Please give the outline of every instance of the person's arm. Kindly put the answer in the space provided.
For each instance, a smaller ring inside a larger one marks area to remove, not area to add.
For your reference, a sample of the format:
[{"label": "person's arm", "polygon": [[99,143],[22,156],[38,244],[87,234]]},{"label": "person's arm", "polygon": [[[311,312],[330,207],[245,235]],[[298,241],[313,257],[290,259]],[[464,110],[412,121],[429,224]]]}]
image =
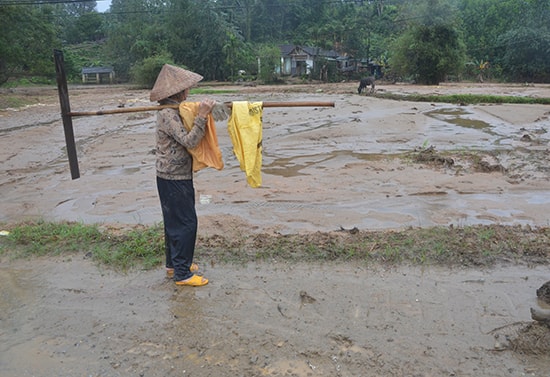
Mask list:
[{"label": "person's arm", "polygon": [[195,148],[203,137],[205,133],[206,117],[199,116],[195,117],[192,129],[187,131],[176,109],[164,109],[159,112],[159,122],[162,130],[169,135],[180,144],[186,148]]},{"label": "person's arm", "polygon": [[164,109],[159,112],[162,118],[163,125],[163,129],[179,143],[186,148],[194,148],[199,144],[200,140],[204,137],[207,118],[211,111],[216,101],[209,99],[205,99],[200,103],[198,113],[194,120],[192,129],[188,132],[184,126],[177,110],[169,109]]}]

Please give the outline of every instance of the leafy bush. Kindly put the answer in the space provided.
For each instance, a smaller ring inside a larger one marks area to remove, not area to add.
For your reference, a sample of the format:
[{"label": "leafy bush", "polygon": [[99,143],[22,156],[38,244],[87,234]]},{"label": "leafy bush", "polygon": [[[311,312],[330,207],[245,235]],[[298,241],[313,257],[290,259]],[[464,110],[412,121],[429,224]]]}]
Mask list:
[{"label": "leafy bush", "polygon": [[151,57],[146,58],[140,62],[135,64],[130,70],[131,82],[143,88],[150,89],[152,88],[161,69],[164,64],[174,64],[173,60],[170,54],[165,52]]},{"label": "leafy bush", "polygon": [[258,74],[258,78],[264,82],[262,83],[269,84],[276,83],[280,80],[276,72],[277,68],[280,64],[280,51],[278,47],[271,45],[262,45],[259,49],[259,53],[260,65]]},{"label": "leafy bush", "polygon": [[444,25],[435,25],[433,26],[414,26],[400,36],[393,44],[393,55],[391,61],[391,65],[398,75],[405,76],[413,75],[418,83],[430,85],[438,85],[448,74],[458,74],[463,65],[464,57],[464,46],[457,31],[452,26]]}]

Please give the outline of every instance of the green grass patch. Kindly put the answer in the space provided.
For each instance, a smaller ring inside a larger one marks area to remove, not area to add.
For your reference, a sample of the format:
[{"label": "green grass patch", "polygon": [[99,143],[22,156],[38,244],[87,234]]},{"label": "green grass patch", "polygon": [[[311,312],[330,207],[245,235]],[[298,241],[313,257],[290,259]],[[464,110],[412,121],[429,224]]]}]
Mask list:
[{"label": "green grass patch", "polygon": [[403,94],[383,92],[378,92],[373,96],[380,98],[396,100],[402,100],[418,102],[438,102],[449,103],[472,104],[490,103],[495,104],[539,104],[550,105],[550,98],[540,98],[516,96],[481,95],[475,94],[434,95],[408,94]]},{"label": "green grass patch", "polygon": [[[264,234],[242,235],[232,238],[223,235],[199,236],[197,242],[196,256],[199,263],[218,263],[245,264],[249,262],[310,262],[314,263],[333,262],[357,262],[363,264],[379,263],[389,265],[405,264],[418,265],[472,266],[493,266],[500,263],[550,264],[550,227],[538,228],[494,225],[480,226],[412,228],[396,231],[341,231],[283,235],[277,234]],[[164,233],[162,225],[139,226],[123,231],[72,222],[54,223],[40,221],[13,225],[1,224],[1,229],[9,231],[9,235],[0,236],[0,258],[29,258],[35,256],[49,256],[83,254],[88,255],[99,264],[123,271],[133,268],[147,269],[160,267],[164,260]]]},{"label": "green grass patch", "polygon": [[550,242],[550,228],[537,228],[493,225],[489,226],[410,228],[398,231],[318,232],[305,234],[287,235],[258,234],[248,238],[241,239],[236,249],[232,248],[233,240],[219,236],[206,238],[199,237],[197,254],[202,258],[217,260],[219,250],[224,250],[224,256],[231,255],[242,263],[250,261],[325,262],[334,261],[339,262],[354,261],[366,264],[370,263],[397,264],[405,263],[417,265],[478,266],[490,266],[499,262],[514,261],[522,261],[535,264],[550,264],[550,250],[547,246]]},{"label": "green grass patch", "polygon": [[202,88],[194,88],[190,90],[190,94],[195,95],[202,95],[223,94],[231,94],[236,93],[239,91],[227,89],[222,89]]},{"label": "green grass patch", "polygon": [[160,265],[164,258],[164,241],[163,230],[161,226],[139,227],[123,232],[100,229],[98,225],[87,225],[76,222],[53,222],[37,221],[9,226],[4,225],[2,229],[9,231],[9,235],[0,237],[0,256],[12,258],[28,258],[38,256],[48,256],[67,255],[79,253],[91,255],[92,259],[101,264],[123,271],[135,267],[148,269]]},{"label": "green grass patch", "polygon": [[13,95],[2,95],[0,98],[0,110],[5,110],[9,108],[21,108],[25,106],[37,103],[36,99],[25,96]]}]

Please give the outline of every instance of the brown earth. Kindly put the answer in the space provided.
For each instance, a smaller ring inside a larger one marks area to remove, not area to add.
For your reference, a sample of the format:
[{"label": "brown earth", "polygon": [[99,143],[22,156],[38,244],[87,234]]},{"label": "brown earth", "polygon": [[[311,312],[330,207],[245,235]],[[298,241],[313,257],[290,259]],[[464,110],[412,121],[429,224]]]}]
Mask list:
[{"label": "brown earth", "polygon": [[[550,277],[547,265],[516,264],[487,268],[365,266],[358,263],[250,263],[245,266],[211,264],[198,253],[197,260],[211,283],[199,289],[176,289],[159,270],[121,274],[95,265],[83,255],[35,260],[3,261],[0,271],[0,368],[3,376],[516,376],[550,376],[550,359],[532,345],[549,345],[548,328],[531,320],[529,308],[536,305],[535,290]],[[226,168],[198,172],[195,181],[201,235],[221,235],[241,238],[249,234],[267,233],[277,235],[336,231],[341,229],[386,230],[416,227],[491,224],[548,227],[550,207],[548,105],[467,105],[394,101],[356,94],[356,83],[338,84],[222,87],[237,92],[213,95],[216,100],[303,101],[334,101],[335,107],[265,108],[263,116],[264,135],[263,186],[258,189],[249,188],[233,154],[224,122],[216,124]],[[56,89],[48,88],[2,91],[2,104],[11,96],[31,97],[32,106],[0,111],[1,210],[0,222],[11,223],[38,218],[54,221],[68,220],[125,227],[162,221],[154,184],[154,112],[74,118],[74,123],[81,178],[70,179]],[[147,92],[124,87],[70,87],[72,111],[86,111],[150,105]],[[415,93],[466,93],[550,97],[550,85],[451,84],[432,87],[378,84],[378,92]]]}]

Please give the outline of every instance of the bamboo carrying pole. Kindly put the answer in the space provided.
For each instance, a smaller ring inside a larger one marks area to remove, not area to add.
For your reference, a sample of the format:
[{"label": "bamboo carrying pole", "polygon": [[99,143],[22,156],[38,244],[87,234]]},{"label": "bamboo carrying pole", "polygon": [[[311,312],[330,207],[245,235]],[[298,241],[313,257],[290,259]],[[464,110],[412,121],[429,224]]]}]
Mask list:
[{"label": "bamboo carrying pole", "polygon": [[[159,105],[157,106],[150,106],[130,108],[123,108],[104,110],[84,112],[69,112],[70,117],[105,115],[152,111],[157,111],[166,108],[171,108],[178,109],[180,105]],[[334,107],[334,102],[312,101],[282,102],[274,102],[266,101],[268,102],[262,102],[262,108],[287,107]],[[225,102],[225,106],[231,107],[233,103],[231,102]]]},{"label": "bamboo carrying pole", "polygon": [[[58,50],[54,50],[54,57],[55,63],[59,97],[67,151],[72,179],[76,179],[80,177],[73,126],[71,117],[103,115],[150,111],[157,111],[166,108],[179,108],[179,105],[165,105],[141,107],[129,108],[120,108],[116,109],[87,112],[71,112],[65,72],[64,67],[64,60],[62,51]],[[296,102],[262,102],[262,108],[273,107],[335,107],[334,102],[310,101],[298,101]],[[234,102],[224,102],[226,106],[231,107]]]}]

